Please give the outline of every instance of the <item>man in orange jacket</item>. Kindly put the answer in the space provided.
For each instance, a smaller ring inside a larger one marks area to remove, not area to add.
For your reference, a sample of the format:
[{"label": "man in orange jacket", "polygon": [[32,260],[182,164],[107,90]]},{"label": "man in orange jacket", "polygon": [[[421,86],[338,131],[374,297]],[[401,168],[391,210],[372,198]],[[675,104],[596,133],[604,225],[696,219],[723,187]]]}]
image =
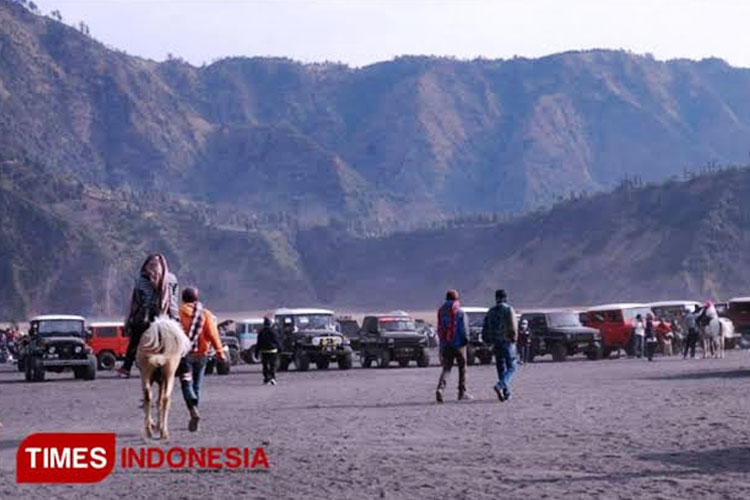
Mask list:
[{"label": "man in orange jacket", "polygon": [[183,303],[179,310],[180,322],[191,343],[191,350],[182,360],[178,370],[184,399],[190,414],[189,429],[191,433],[197,431],[200,418],[198,407],[202,380],[204,375],[209,348],[213,347],[219,359],[226,361],[225,356],[214,316],[198,299],[198,289],[193,287],[183,289],[182,298]]}]

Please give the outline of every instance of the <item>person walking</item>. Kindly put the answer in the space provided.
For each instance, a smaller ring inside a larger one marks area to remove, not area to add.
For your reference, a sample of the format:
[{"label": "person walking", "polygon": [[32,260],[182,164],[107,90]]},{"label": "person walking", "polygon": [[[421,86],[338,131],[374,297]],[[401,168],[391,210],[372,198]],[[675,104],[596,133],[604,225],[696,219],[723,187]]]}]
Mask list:
[{"label": "person walking", "polygon": [[519,360],[520,364],[525,364],[530,362],[531,336],[528,320],[524,318],[520,321],[518,331],[518,342],[517,342],[519,354]]},{"label": "person walking", "polygon": [[458,383],[458,400],[468,400],[473,398],[467,391],[466,378],[466,356],[465,347],[467,343],[467,331],[465,313],[461,310],[458,290],[447,290],[444,304],[438,310],[437,317],[439,344],[442,368],[436,392],[436,399],[439,404],[444,402],[444,390],[454,362],[458,365],[459,376]]},{"label": "person walking", "polygon": [[144,262],[136,279],[131,298],[130,310],[125,323],[125,332],[129,336],[129,340],[124,361],[118,372],[119,376],[129,377],[142,334],[147,330],[153,320],[160,315],[166,315],[175,320],[179,319],[178,293],[179,289],[177,279],[169,270],[166,257],[160,253],[153,253],[148,256]]},{"label": "person walking", "polygon": [[636,317],[633,330],[634,336],[634,352],[637,358],[642,358],[644,353],[644,345],[645,327],[642,316],[641,314],[637,314]]},{"label": "person walking", "polygon": [[653,316],[651,314],[647,314],[645,326],[644,331],[645,335],[646,351],[646,356],[649,362],[653,361],[653,356],[655,352],[657,344],[657,340],[656,331],[653,320]]},{"label": "person walking", "polygon": [[495,292],[496,305],[489,310],[485,318],[482,333],[482,338],[485,343],[493,346],[496,359],[496,365],[498,381],[494,387],[494,391],[501,402],[509,400],[511,395],[509,385],[515,373],[517,361],[516,343],[518,336],[516,316],[513,308],[507,301],[507,293],[501,289]]},{"label": "person walking", "polygon": [[183,303],[179,310],[180,322],[191,344],[191,349],[182,359],[177,372],[179,376],[184,400],[188,409],[190,417],[188,428],[191,433],[197,431],[200,419],[200,414],[198,410],[201,386],[205,371],[209,349],[212,346],[219,360],[227,362],[218,330],[215,316],[198,300],[199,292],[194,286],[183,289],[182,298]]},{"label": "person walking", "polygon": [[265,317],[263,321],[263,327],[259,332],[257,338],[257,343],[256,348],[261,355],[263,379],[264,384],[276,385],[275,375],[278,352],[280,345],[280,340],[276,331],[270,318]]},{"label": "person walking", "polygon": [[700,309],[698,305],[695,305],[692,312],[688,312],[685,316],[685,327],[687,331],[686,341],[684,345],[683,354],[683,359],[687,358],[689,352],[691,360],[695,358],[695,353],[699,335],[697,328],[697,323],[696,319]]}]

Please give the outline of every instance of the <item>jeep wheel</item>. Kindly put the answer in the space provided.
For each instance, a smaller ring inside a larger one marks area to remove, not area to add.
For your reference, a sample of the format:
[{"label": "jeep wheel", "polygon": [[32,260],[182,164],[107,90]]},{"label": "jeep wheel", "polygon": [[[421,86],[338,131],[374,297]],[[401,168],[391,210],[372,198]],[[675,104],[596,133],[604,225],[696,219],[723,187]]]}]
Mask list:
[{"label": "jeep wheel", "polygon": [[598,360],[602,359],[604,351],[603,347],[600,342],[594,342],[591,347],[587,350],[586,355],[589,360]]},{"label": "jeep wheel", "polygon": [[30,383],[33,379],[33,375],[31,363],[31,359],[30,357],[26,357],[25,359],[24,357],[24,368],[25,380]]},{"label": "jeep wheel", "polygon": [[399,367],[404,368],[409,366],[410,359],[401,359],[399,360],[398,361]]},{"label": "jeep wheel", "polygon": [[474,365],[475,363],[475,359],[476,355],[474,347],[470,345],[468,345],[466,351],[466,361],[468,365]]},{"label": "jeep wheel", "polygon": [[297,371],[300,371],[304,372],[309,370],[310,360],[309,356],[305,353],[301,351],[296,351],[294,359],[295,366]]},{"label": "jeep wheel", "polygon": [[565,362],[567,355],[567,349],[564,343],[558,342],[553,345],[551,350],[552,352],[552,357],[553,361],[558,362]]},{"label": "jeep wheel", "polygon": [[25,362],[25,358],[20,356],[17,360],[17,364],[16,362],[18,372],[25,372],[26,363]]},{"label": "jeep wheel", "polygon": [[368,357],[366,351],[362,350],[360,354],[360,363],[363,368],[370,368],[372,365],[373,359],[372,357]]},{"label": "jeep wheel", "polygon": [[114,369],[116,362],[116,358],[113,353],[108,351],[105,351],[98,354],[98,365],[99,369],[107,371]]},{"label": "jeep wheel", "polygon": [[430,356],[429,352],[427,348],[422,348],[422,349],[417,359],[417,366],[421,368],[428,367],[430,363]]},{"label": "jeep wheel", "polygon": [[279,356],[278,361],[278,371],[284,372],[288,371],[291,360],[286,356]]},{"label": "jeep wheel", "polygon": [[386,368],[390,365],[391,357],[390,353],[387,349],[382,351],[378,359],[378,367],[381,368]]},{"label": "jeep wheel", "polygon": [[230,347],[229,350],[229,360],[232,366],[238,365],[240,362],[240,357],[239,350],[235,348]]},{"label": "jeep wheel", "polygon": [[321,370],[325,370],[329,368],[330,362],[328,359],[320,359],[315,362],[317,369]]},{"label": "jeep wheel", "polygon": [[215,361],[217,375],[228,375],[230,372],[230,366],[231,366],[229,361],[216,360],[216,363]]},{"label": "jeep wheel", "polygon": [[485,365],[489,365],[492,361],[492,353],[487,351],[482,351],[478,356],[480,364]]},{"label": "jeep wheel", "polygon": [[351,352],[348,352],[342,356],[338,358],[338,365],[339,369],[343,370],[347,370],[352,368],[353,363],[352,354]]},{"label": "jeep wheel", "polygon": [[207,359],[205,370],[204,374],[209,375],[213,374],[215,366],[215,362],[212,358],[208,360]]},{"label": "jeep wheel", "polygon": [[39,358],[34,357],[30,358],[31,370],[32,381],[39,382],[45,380],[45,371],[42,360]]}]

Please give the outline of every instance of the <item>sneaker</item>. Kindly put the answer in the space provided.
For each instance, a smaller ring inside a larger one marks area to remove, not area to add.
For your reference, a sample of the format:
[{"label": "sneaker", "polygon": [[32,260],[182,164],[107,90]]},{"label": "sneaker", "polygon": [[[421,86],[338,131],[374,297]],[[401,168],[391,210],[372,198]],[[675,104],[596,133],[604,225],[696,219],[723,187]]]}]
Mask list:
[{"label": "sneaker", "polygon": [[494,386],[493,388],[500,402],[504,402],[506,398],[503,390],[497,386]]},{"label": "sneaker", "polygon": [[439,389],[436,392],[436,401],[439,403],[443,403],[444,401],[443,395],[443,391]]},{"label": "sneaker", "polygon": [[463,393],[458,395],[458,400],[472,400],[474,399],[472,395],[466,392]]},{"label": "sneaker", "polygon": [[277,381],[275,379],[271,379],[270,382],[270,384],[275,386],[276,384],[277,386]]},{"label": "sneaker", "polygon": [[504,401],[508,401],[511,397],[509,390],[507,388],[503,390],[503,395]]},{"label": "sneaker", "polygon": [[121,367],[117,369],[117,373],[119,377],[126,378],[130,378],[130,371],[122,367]]}]

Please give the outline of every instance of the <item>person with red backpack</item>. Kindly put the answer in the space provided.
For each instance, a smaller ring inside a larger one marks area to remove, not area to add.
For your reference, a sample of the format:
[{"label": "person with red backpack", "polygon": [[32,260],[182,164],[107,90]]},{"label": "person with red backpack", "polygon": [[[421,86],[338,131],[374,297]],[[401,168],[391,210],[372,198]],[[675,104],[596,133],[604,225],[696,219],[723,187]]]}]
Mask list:
[{"label": "person with red backpack", "polygon": [[436,401],[441,404],[444,400],[443,392],[454,362],[458,365],[459,374],[458,387],[458,400],[468,400],[472,398],[466,389],[466,358],[465,347],[467,343],[467,331],[464,314],[460,307],[459,294],[457,290],[447,290],[445,303],[439,308],[437,316],[438,332],[442,368],[436,393]]}]

